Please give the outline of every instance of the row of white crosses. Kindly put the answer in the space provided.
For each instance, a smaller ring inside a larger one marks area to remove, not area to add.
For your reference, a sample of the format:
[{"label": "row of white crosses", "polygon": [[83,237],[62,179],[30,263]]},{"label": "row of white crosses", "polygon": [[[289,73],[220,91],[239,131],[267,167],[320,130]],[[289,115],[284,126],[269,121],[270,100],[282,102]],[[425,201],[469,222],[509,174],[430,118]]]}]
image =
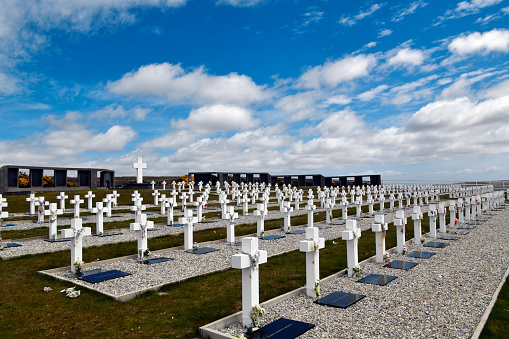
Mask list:
[{"label": "row of white crosses", "polygon": [[0,219],[8,218],[8,213],[7,211],[3,211],[3,208],[8,206],[8,204],[6,198],[3,198],[2,194],[0,194]]}]

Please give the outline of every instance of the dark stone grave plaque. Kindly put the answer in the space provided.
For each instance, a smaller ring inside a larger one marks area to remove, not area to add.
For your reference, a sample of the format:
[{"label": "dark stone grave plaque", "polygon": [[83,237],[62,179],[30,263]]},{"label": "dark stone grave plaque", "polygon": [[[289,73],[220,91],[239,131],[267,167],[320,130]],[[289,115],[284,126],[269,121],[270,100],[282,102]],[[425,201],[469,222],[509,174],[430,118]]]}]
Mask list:
[{"label": "dark stone grave plaque", "polygon": [[477,228],[473,226],[461,226],[457,228],[460,229],[469,229],[471,230]]},{"label": "dark stone grave plaque", "polygon": [[424,245],[424,247],[443,248],[444,248],[449,245],[448,243],[438,242],[429,242]]},{"label": "dark stone grave plaque", "polygon": [[166,262],[175,259],[164,257],[159,257],[161,258],[157,258],[145,260],[142,261],[143,264],[147,264],[147,265],[159,263]]},{"label": "dark stone grave plaque", "polygon": [[208,247],[201,247],[196,250],[189,250],[185,251],[188,253],[195,254],[204,254],[216,251],[219,251],[219,249],[212,248]]},{"label": "dark stone grave plaque", "polygon": [[467,231],[451,231],[450,234],[465,235],[469,234],[469,232]]},{"label": "dark stone grave plaque", "polygon": [[387,264],[386,266],[390,268],[399,269],[408,270],[416,266],[417,264],[418,263],[404,261],[394,260]]},{"label": "dark stone grave plaque", "polygon": [[83,221],[89,220],[89,218],[82,218]]},{"label": "dark stone grave plaque", "polygon": [[347,223],[343,221],[338,221],[336,222],[332,222],[331,225],[344,225]]},{"label": "dark stone grave plaque", "polygon": [[43,241],[54,243],[58,242],[62,242],[71,241],[71,238],[61,238],[57,239],[46,239]]},{"label": "dark stone grave plaque", "polygon": [[15,226],[15,224],[4,224],[6,225],[1,225],[4,226]]},{"label": "dark stone grave plaque", "polygon": [[80,279],[88,282],[94,284],[100,282],[101,282],[126,276],[131,275],[131,273],[124,272],[117,270],[110,270],[106,271],[100,272],[99,273],[83,275]]},{"label": "dark stone grave plaque", "polygon": [[273,240],[283,238],[286,236],[274,235],[268,235],[270,236],[266,236],[261,239],[266,240]]},{"label": "dark stone grave plaque", "polygon": [[250,334],[245,334],[246,338],[254,338],[287,339],[291,339],[296,338],[316,326],[314,324],[302,322],[284,318],[279,319],[266,325],[255,331]]},{"label": "dark stone grave plaque", "polygon": [[486,213],[481,215],[485,216],[492,216],[495,214],[489,213]]},{"label": "dark stone grave plaque", "polygon": [[438,239],[447,240],[456,240],[460,239],[456,236],[446,235],[441,235],[443,236],[439,236]]},{"label": "dark stone grave plaque", "polygon": [[375,274],[371,274],[359,280],[356,281],[359,282],[369,284],[380,285],[378,286],[383,286],[397,278],[397,276],[392,276]]},{"label": "dark stone grave plaque", "polygon": [[317,226],[318,229],[328,229],[333,227],[327,226]]},{"label": "dark stone grave plaque", "polygon": [[415,251],[411,253],[406,256],[410,257],[426,259],[432,258],[430,257],[436,254],[436,253],[431,252],[427,252]]},{"label": "dark stone grave plaque", "polygon": [[102,235],[94,234],[92,235],[94,236],[103,237],[112,236],[124,234],[121,232],[109,232],[107,233],[103,233]]},{"label": "dark stone grave plaque", "polygon": [[202,224],[207,224],[217,222],[215,221],[202,221],[198,223]]},{"label": "dark stone grave plaque", "polygon": [[17,243],[7,243],[5,247],[6,248],[10,248],[23,246]]},{"label": "dark stone grave plaque", "polygon": [[176,227],[181,227],[185,225],[183,224],[173,224],[169,226]]},{"label": "dark stone grave plaque", "polygon": [[336,291],[324,297],[320,298],[313,302],[318,304],[341,308],[346,308],[357,302],[365,297],[365,295],[356,294]]},{"label": "dark stone grave plaque", "polygon": [[295,230],[293,231],[288,232],[285,234],[292,234],[294,235],[299,234],[303,234],[307,232],[304,230]]},{"label": "dark stone grave plaque", "polygon": [[105,216],[108,218],[119,218],[123,216],[120,215],[113,215],[110,217]]}]

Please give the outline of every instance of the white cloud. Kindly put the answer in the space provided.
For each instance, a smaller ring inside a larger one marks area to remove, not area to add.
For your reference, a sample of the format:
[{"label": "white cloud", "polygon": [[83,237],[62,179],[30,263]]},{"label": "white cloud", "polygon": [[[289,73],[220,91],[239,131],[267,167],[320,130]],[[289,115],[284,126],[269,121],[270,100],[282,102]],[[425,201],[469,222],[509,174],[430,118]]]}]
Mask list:
[{"label": "white cloud", "polygon": [[193,143],[197,138],[196,134],[186,130],[181,130],[168,133],[163,136],[145,142],[141,144],[141,149],[170,149],[182,147]]},{"label": "white cloud", "polygon": [[257,86],[250,77],[233,73],[224,76],[208,75],[203,67],[187,72],[179,65],[164,63],[162,64],[152,64],[141,67],[137,70],[126,74],[118,81],[108,83],[109,90],[117,94],[132,96],[149,95],[160,97],[170,102],[190,101],[199,104],[222,103],[247,104],[268,99],[269,95],[263,86]]},{"label": "white cloud", "polygon": [[373,99],[383,92],[390,87],[387,85],[380,85],[368,91],[362,93],[357,96],[357,98],[363,101],[369,101]]},{"label": "white cloud", "polygon": [[478,72],[466,73],[461,75],[459,79],[454,82],[448,87],[443,90],[440,96],[442,98],[448,99],[452,99],[460,97],[465,97],[470,95],[470,85],[478,82],[486,78],[495,75],[491,72],[486,72],[476,71]]},{"label": "white cloud", "polygon": [[494,20],[501,18],[501,16],[497,14],[492,14],[482,18],[478,18],[475,22],[475,23],[479,23],[483,25],[484,25]]},{"label": "white cloud", "polygon": [[472,0],[470,1],[462,1],[457,4],[456,8],[451,10],[447,10],[444,16],[439,16],[435,25],[439,24],[446,20],[454,19],[463,17],[474,14],[479,13],[481,9],[493,6],[498,4],[504,0]]},{"label": "white cloud", "polygon": [[396,55],[392,57],[388,60],[388,64],[391,65],[416,66],[421,65],[424,61],[424,53],[420,50],[418,50],[407,48],[398,51]]},{"label": "white cloud", "polygon": [[187,119],[172,120],[171,126],[176,129],[181,129],[189,131],[195,134],[201,134],[205,135],[223,131],[234,131],[245,130],[256,127],[260,124],[260,121],[252,117],[252,111],[241,107],[222,105],[214,105],[210,106],[205,106],[191,111]]},{"label": "white cloud", "polygon": [[356,56],[351,56],[341,59],[333,61],[329,61],[322,65],[311,68],[301,75],[297,82],[297,87],[310,88],[319,88],[323,86],[334,87],[338,85],[339,83],[352,80],[369,74],[369,70],[376,64],[376,60],[374,56],[370,55],[358,55]]},{"label": "white cloud", "polygon": [[391,35],[394,32],[390,29],[384,29],[379,32],[378,37],[382,37]]},{"label": "white cloud", "polygon": [[399,11],[393,16],[391,20],[395,22],[397,22],[403,20],[405,16],[415,13],[418,9],[423,8],[429,4],[424,2],[420,0],[419,1],[415,1],[413,2],[407,7]]},{"label": "white cloud", "polygon": [[351,26],[355,25],[358,21],[363,19],[366,17],[373,15],[373,14],[384,6],[383,2],[382,4],[372,4],[368,10],[362,11],[362,10],[356,15],[352,17],[342,17],[338,22],[346,26]]},{"label": "white cloud", "polygon": [[509,80],[505,80],[493,86],[486,91],[486,97],[491,98],[507,95],[509,92]]},{"label": "white cloud", "polygon": [[112,119],[125,118],[131,117],[138,121],[143,121],[146,117],[152,110],[147,108],[143,108],[137,107],[130,109],[125,109],[120,105],[112,104],[107,106],[102,109],[95,112],[90,115],[91,118],[108,119]]},{"label": "white cloud", "polygon": [[323,103],[328,106],[333,105],[346,105],[350,103],[351,103],[352,99],[344,95],[338,95],[327,98],[327,100]]},{"label": "white cloud", "polygon": [[461,36],[456,38],[450,43],[448,47],[451,52],[461,55],[479,52],[483,53],[494,52],[509,52],[509,30],[503,29],[494,29],[494,30],[482,33],[476,32],[470,34],[466,36]]},{"label": "white cloud", "polygon": [[15,93],[17,93],[21,90],[20,85],[20,80],[15,77],[0,71],[0,96],[3,95],[7,95],[5,96],[11,95]]},{"label": "white cloud", "polygon": [[230,5],[236,7],[249,7],[254,6],[264,1],[265,0],[219,0],[215,2],[218,5]]}]

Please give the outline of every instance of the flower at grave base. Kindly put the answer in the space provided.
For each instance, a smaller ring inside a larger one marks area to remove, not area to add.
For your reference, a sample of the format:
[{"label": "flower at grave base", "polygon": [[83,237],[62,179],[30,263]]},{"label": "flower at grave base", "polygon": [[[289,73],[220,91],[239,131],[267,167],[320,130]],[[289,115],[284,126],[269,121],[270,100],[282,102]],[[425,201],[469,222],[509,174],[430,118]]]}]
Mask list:
[{"label": "flower at grave base", "polygon": [[314,291],[317,297],[319,297],[321,295],[320,282],[318,279],[315,283],[314,287]]},{"label": "flower at grave base", "polygon": [[75,270],[76,275],[77,274],[80,274],[84,267],[84,265],[83,261],[79,260],[76,260],[73,265]]},{"label": "flower at grave base", "polygon": [[357,265],[353,267],[353,271],[356,277],[360,277],[363,273],[363,271],[360,265]]},{"label": "flower at grave base", "polygon": [[50,287],[45,287],[44,286],[43,291],[47,293],[48,292],[52,291],[53,289]]},{"label": "flower at grave base", "polygon": [[194,242],[193,245],[193,250],[198,250],[199,248],[199,246],[197,242]]},{"label": "flower at grave base", "polygon": [[455,218],[455,223],[458,224],[458,218]]},{"label": "flower at grave base", "polygon": [[259,318],[263,317],[266,313],[265,309],[258,305],[257,306],[253,306],[252,310],[250,312],[250,317],[252,321],[252,325],[253,327],[257,327],[259,324]]},{"label": "flower at grave base", "polygon": [[0,250],[3,251],[4,250],[4,246],[0,246]]},{"label": "flower at grave base", "polygon": [[403,249],[402,254],[406,254],[407,252],[407,247],[405,246],[403,246]]},{"label": "flower at grave base", "polygon": [[390,253],[385,253],[383,257],[384,262],[389,263],[390,263],[392,256]]}]

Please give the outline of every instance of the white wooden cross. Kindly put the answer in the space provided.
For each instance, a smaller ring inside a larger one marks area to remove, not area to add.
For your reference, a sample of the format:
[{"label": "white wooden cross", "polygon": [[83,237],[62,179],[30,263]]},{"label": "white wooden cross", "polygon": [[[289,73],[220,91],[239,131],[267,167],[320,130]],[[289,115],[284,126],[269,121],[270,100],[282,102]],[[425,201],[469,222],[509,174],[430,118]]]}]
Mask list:
[{"label": "white wooden cross", "polygon": [[414,240],[415,244],[419,244],[421,243],[422,229],[421,225],[421,221],[423,217],[420,206],[416,205],[417,206],[413,206],[413,209],[412,220],[414,220]]},{"label": "white wooden cross", "polygon": [[44,200],[46,199],[43,197],[38,197],[38,198],[35,202],[35,206],[38,206],[38,223],[42,223],[44,222],[44,218],[45,212],[44,206],[48,206],[49,204],[49,202]]},{"label": "white wooden cross", "polygon": [[76,274],[75,263],[78,262],[83,262],[82,255],[82,237],[84,236],[91,235],[91,231],[90,227],[82,227],[82,219],[78,218],[72,218],[71,221],[71,229],[61,229],[61,236],[64,238],[71,238],[71,271]]},{"label": "white wooden cross", "polygon": [[55,203],[50,203],[49,205],[49,209],[44,211],[44,214],[49,216],[49,239],[51,240],[55,240],[57,235],[57,215],[61,215],[63,214],[63,210],[61,209],[57,209],[57,204]]},{"label": "white wooden cross", "polygon": [[431,204],[429,205],[428,214],[430,226],[430,235],[432,238],[436,238],[437,236],[437,229],[436,225],[437,217],[437,213],[436,204]]},{"label": "white wooden cross", "polygon": [[103,205],[103,202],[96,202],[96,207],[91,209],[91,213],[97,214],[96,215],[96,234],[98,235],[102,235],[103,231],[103,227],[104,213],[107,212],[108,208]]},{"label": "white wooden cross", "polygon": [[388,228],[387,223],[384,223],[384,214],[375,214],[375,222],[372,226],[372,231],[375,232],[376,244],[376,263],[384,263],[385,247],[385,238],[386,232]]},{"label": "white wooden cross", "polygon": [[193,217],[193,211],[190,209],[186,209],[184,212],[184,217],[180,217],[178,220],[179,224],[183,224],[184,226],[184,250],[192,250],[193,248],[193,224],[198,222],[197,217]]},{"label": "white wooden cross", "polygon": [[89,199],[88,200],[88,206],[87,206],[89,210],[92,210],[93,206],[93,199],[95,196],[95,194],[93,194],[93,191],[88,191],[86,195],[85,194],[85,198]]},{"label": "white wooden cross", "polygon": [[199,198],[198,196],[195,203],[194,201],[194,204],[197,208],[197,216],[198,222],[202,222],[203,216],[203,209],[204,201],[203,196],[199,196]]},{"label": "white wooden cross", "polygon": [[147,168],[147,164],[146,163],[142,163],[142,158],[138,157],[136,160],[136,162],[132,164],[133,168],[136,169],[137,169],[137,182],[138,184],[143,183],[143,175],[142,173],[143,169]]},{"label": "white wooden cross", "polygon": [[167,189],[166,188],[167,182],[165,181],[162,182],[163,187],[163,191]]},{"label": "white wooden cross", "polygon": [[157,206],[159,205],[159,198],[160,194],[158,190],[154,190],[154,193],[153,191],[152,195],[154,198],[154,205]]},{"label": "white wooden cross", "polygon": [[354,269],[358,264],[358,240],[361,236],[361,230],[357,226],[357,220],[353,219],[346,221],[345,231],[342,231],[342,239],[347,241],[347,254],[348,276],[352,277],[354,273]]},{"label": "white wooden cross", "polygon": [[313,199],[309,199],[307,204],[306,207],[308,218],[308,227],[313,227],[314,222],[313,218],[313,214],[316,208],[316,207],[313,202]]},{"label": "white wooden cross", "polygon": [[74,205],[74,218],[79,218],[80,216],[80,204],[85,202],[83,201],[85,200],[81,200],[79,195],[75,195],[74,198],[74,200],[71,200],[70,203]]},{"label": "white wooden cross", "polygon": [[405,217],[405,212],[402,210],[397,210],[395,214],[396,214],[394,221],[394,224],[396,228],[397,238],[397,251],[399,254],[403,254],[404,247],[405,241],[405,226],[407,222],[407,220]]},{"label": "white wooden cross", "polygon": [[5,218],[9,217],[8,216],[8,212],[3,212],[3,208],[8,206],[8,204],[6,198],[3,197],[1,193],[0,195],[0,218],[4,218],[2,213],[7,213],[7,215],[5,215]]},{"label": "white wooden cross", "polygon": [[178,206],[177,205],[176,198],[174,197],[172,198],[167,198],[165,204],[166,209],[167,207],[167,225],[169,226],[173,225],[174,211],[174,207]]},{"label": "white wooden cross", "polygon": [[450,200],[449,203],[450,222],[450,227],[454,227],[455,225],[456,208],[455,204],[455,200]]},{"label": "white wooden cross", "polygon": [[332,215],[333,207],[332,199],[328,198],[330,199],[326,199],[325,208],[326,220],[326,224],[331,224]]},{"label": "white wooden cross", "polygon": [[384,208],[385,201],[385,197],[383,193],[382,192],[379,199],[380,201],[380,212],[383,212]]},{"label": "white wooden cross", "polygon": [[318,297],[316,292],[318,289],[314,287],[319,286],[320,279],[319,274],[319,249],[325,248],[325,242],[324,238],[319,238],[318,228],[313,227],[306,227],[306,240],[300,241],[299,248],[301,252],[306,252],[306,292],[308,296],[314,298]]},{"label": "white wooden cross", "polygon": [[104,197],[103,202],[105,202],[107,207],[106,215],[109,219],[111,217],[112,213],[112,203],[114,199],[112,194],[107,194],[105,198]]},{"label": "white wooden cross", "polygon": [[135,219],[136,221],[145,209],[146,211],[146,206],[141,204],[143,203],[142,202],[143,198],[142,198],[135,200],[135,205],[130,207],[130,210],[134,212],[135,214]]},{"label": "white wooden cross", "polygon": [[266,213],[267,215],[267,210],[264,209],[264,204],[257,204],[257,210],[254,211],[254,214],[257,218],[257,236],[259,237],[263,237],[264,229],[264,220]]},{"label": "white wooden cross", "polygon": [[348,218],[347,213],[348,215],[348,211],[347,208],[349,203],[348,202],[345,196],[344,196],[340,204],[342,208],[342,220],[346,221]]},{"label": "white wooden cross", "polygon": [[247,191],[244,191],[243,195],[243,199],[242,197],[241,201],[243,204],[243,213],[244,215],[248,215],[249,211],[249,200]]},{"label": "white wooden cross", "polygon": [[117,198],[121,195],[115,190],[112,192],[113,201],[113,205],[115,208],[118,204]]},{"label": "white wooden cross", "polygon": [[439,202],[438,212],[439,220],[439,227],[440,225],[439,231],[442,233],[446,233],[446,212],[445,203],[443,202]]},{"label": "white wooden cross", "polygon": [[291,207],[291,205],[289,201],[288,202],[284,202],[284,211],[283,209],[284,217],[284,232],[287,233],[291,230],[291,214],[293,211],[293,207]]},{"label": "white wooden cross", "polygon": [[166,194],[161,194],[161,196],[159,200],[159,204],[161,209],[161,213],[162,215],[166,214]]},{"label": "white wooden cross", "polygon": [[26,197],[26,201],[30,202],[30,215],[34,215],[36,213],[35,210],[35,203],[37,200],[34,193],[31,193],[27,199]]},{"label": "white wooden cross", "polygon": [[185,211],[187,203],[187,194],[186,192],[182,192],[182,195],[180,196],[182,207],[182,211]]},{"label": "white wooden cross", "polygon": [[471,208],[470,202],[470,198],[467,197],[465,200],[465,218],[466,220],[470,220],[470,206]]},{"label": "white wooden cross", "polygon": [[251,310],[256,306],[259,306],[259,265],[267,262],[267,251],[258,249],[258,238],[254,237],[246,237],[242,239],[242,253],[236,254],[232,256],[232,267],[238,269],[242,269],[242,323],[244,327],[248,327],[252,325],[252,321],[250,315]]},{"label": "white wooden cross", "polygon": [[155,183],[156,185],[155,181],[151,181],[151,184],[150,182],[152,189],[153,191],[155,188]]},{"label": "white wooden cross", "polygon": [[60,194],[56,197],[59,201],[60,199],[60,209],[63,211],[65,211],[65,200],[69,198],[68,197],[65,193],[66,192],[60,192]]},{"label": "white wooden cross", "polygon": [[227,242],[231,244],[233,244],[235,241],[234,220],[239,218],[238,217],[238,213],[235,212],[233,206],[229,206],[227,210],[228,223],[227,228]]},{"label": "white wooden cross", "polygon": [[154,221],[147,221],[147,214],[141,213],[135,223],[130,223],[130,231],[136,231],[137,236],[138,250],[138,258],[143,259],[146,255],[148,249],[147,238],[147,230],[154,227]]},{"label": "white wooden cross", "polygon": [[359,197],[358,195],[354,203],[356,208],[356,217],[358,218],[362,217],[361,216],[362,209],[361,211],[362,203],[360,195]]},{"label": "white wooden cross", "polygon": [[219,201],[221,204],[221,219],[225,220],[226,219],[227,219],[226,213],[227,205],[229,202],[228,198],[227,200],[227,195],[222,192],[221,191],[221,195],[219,197]]}]

